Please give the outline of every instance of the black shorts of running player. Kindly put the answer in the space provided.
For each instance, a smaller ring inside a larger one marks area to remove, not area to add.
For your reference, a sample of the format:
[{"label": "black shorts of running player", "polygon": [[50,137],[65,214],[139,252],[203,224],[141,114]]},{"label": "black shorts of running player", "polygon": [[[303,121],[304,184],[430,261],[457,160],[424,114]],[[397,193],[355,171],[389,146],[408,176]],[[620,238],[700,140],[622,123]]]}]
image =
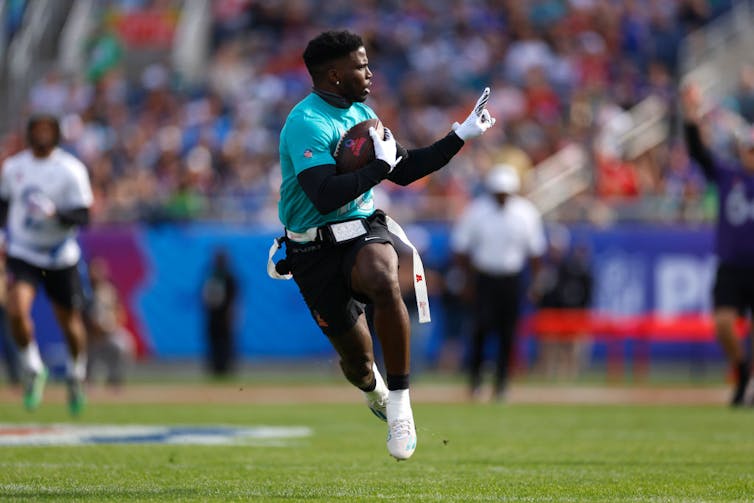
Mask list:
[{"label": "black shorts of running player", "polygon": [[365,220],[367,233],[347,242],[336,243],[326,239],[320,239],[303,244],[288,240],[286,244],[286,259],[295,280],[313,318],[324,334],[328,336],[340,335],[352,328],[358,318],[364,311],[364,306],[369,300],[353,292],[351,288],[351,273],[358,251],[366,245],[374,243],[389,243],[394,246],[391,235],[388,231],[384,212],[378,210]]},{"label": "black shorts of running player", "polygon": [[713,293],[713,299],[715,308],[725,307],[734,308],[742,315],[746,314],[747,310],[754,315],[754,267],[747,267],[721,263],[718,268]]},{"label": "black shorts of running player", "polygon": [[18,258],[9,256],[6,260],[6,266],[9,284],[21,281],[28,283],[36,287],[41,283],[50,300],[63,308],[81,310],[84,305],[84,297],[80,274],[77,265],[59,269],[53,269],[41,268]]}]

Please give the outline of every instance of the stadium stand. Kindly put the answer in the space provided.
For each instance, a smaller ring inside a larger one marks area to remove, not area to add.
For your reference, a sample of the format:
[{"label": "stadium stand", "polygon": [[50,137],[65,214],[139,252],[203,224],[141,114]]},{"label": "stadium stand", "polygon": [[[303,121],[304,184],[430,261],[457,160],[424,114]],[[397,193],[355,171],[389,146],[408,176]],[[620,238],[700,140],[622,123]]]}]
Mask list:
[{"label": "stadium stand", "polygon": [[613,138],[631,129],[626,112],[650,96],[662,107],[672,107],[681,44],[688,33],[729,10],[733,2],[660,0],[650,2],[542,1],[528,3],[499,1],[462,2],[412,1],[396,15],[396,2],[382,2],[368,8],[344,1],[291,3],[235,1],[66,0],[46,9],[47,2],[13,2],[6,4],[3,60],[3,103],[3,157],[19,148],[18,131],[25,113],[42,109],[63,115],[67,146],[88,162],[97,194],[96,221],[216,219],[241,222],[275,222],[277,132],[290,105],[309,89],[300,57],[302,41],[325,28],[347,25],[364,32],[369,45],[370,63],[378,76],[372,105],[405,145],[418,145],[438,136],[486,81],[494,88],[490,108],[503,124],[484,145],[466,149],[453,166],[415,188],[388,187],[384,195],[402,220],[452,220],[476,189],[486,167],[503,156],[526,171],[572,143],[587,148],[592,187],[556,217],[567,220],[598,218],[675,221],[709,219],[709,206],[698,203],[709,195],[672,133],[651,148],[631,149]]}]

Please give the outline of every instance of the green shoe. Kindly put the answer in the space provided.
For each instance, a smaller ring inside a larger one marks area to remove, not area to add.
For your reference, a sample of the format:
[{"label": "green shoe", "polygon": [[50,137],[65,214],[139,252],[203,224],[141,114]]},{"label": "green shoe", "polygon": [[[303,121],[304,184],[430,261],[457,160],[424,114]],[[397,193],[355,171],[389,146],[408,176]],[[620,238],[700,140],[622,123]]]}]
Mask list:
[{"label": "green shoe", "polygon": [[29,411],[37,409],[41,402],[43,397],[44,388],[48,377],[48,371],[46,367],[43,367],[41,371],[29,377],[29,380],[25,386],[23,399],[25,408]]},{"label": "green shoe", "polygon": [[83,388],[83,384],[81,381],[74,379],[68,379],[67,384],[67,390],[69,411],[72,416],[79,416],[85,407],[86,403],[86,397]]}]

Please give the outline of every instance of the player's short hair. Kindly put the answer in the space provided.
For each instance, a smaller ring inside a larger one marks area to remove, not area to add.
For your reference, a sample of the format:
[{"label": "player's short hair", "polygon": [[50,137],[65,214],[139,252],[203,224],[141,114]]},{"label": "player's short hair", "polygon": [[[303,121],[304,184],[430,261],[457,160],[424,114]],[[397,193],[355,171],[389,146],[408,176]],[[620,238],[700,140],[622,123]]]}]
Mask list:
[{"label": "player's short hair", "polygon": [[26,136],[27,142],[31,143],[31,136],[33,128],[39,123],[46,122],[52,125],[55,131],[56,136],[55,145],[59,145],[61,138],[61,130],[59,120],[55,115],[41,113],[39,114],[35,114],[29,117],[26,130]]},{"label": "player's short hair", "polygon": [[345,30],[341,31],[328,31],[320,34],[309,42],[303,54],[303,58],[308,71],[313,78],[315,78],[322,74],[328,64],[336,60],[346,56],[364,45],[362,38],[358,35]]}]

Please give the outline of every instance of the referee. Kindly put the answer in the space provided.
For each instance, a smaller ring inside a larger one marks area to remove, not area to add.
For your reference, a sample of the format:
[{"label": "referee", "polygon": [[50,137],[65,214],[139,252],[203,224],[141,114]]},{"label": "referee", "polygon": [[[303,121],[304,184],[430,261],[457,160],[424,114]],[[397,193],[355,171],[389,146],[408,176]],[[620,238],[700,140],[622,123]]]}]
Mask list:
[{"label": "referee", "polygon": [[541,215],[531,202],[517,194],[520,187],[518,174],[513,166],[502,164],[492,168],[485,180],[487,192],[472,202],[461,217],[453,230],[451,241],[452,249],[461,268],[467,272],[467,287],[473,297],[474,320],[470,356],[470,390],[472,398],[478,398],[481,384],[485,339],[494,332],[499,342],[493,395],[496,400],[504,399],[509,377],[509,366],[520,309],[523,271],[529,263],[535,275],[540,268],[540,259],[547,249]]}]

